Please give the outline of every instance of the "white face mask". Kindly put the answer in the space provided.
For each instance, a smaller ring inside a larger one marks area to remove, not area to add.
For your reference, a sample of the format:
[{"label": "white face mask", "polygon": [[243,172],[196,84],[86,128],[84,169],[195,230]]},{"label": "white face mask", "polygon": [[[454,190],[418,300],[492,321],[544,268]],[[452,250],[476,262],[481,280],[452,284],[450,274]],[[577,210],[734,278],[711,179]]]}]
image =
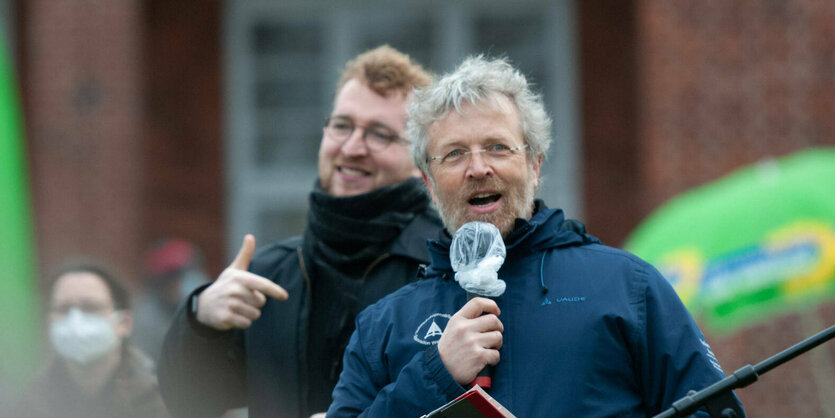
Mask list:
[{"label": "white face mask", "polygon": [[49,330],[51,343],[58,354],[67,359],[82,364],[87,364],[113,351],[117,344],[118,340],[111,322],[108,317],[84,313],[73,307],[63,319],[52,322]]}]

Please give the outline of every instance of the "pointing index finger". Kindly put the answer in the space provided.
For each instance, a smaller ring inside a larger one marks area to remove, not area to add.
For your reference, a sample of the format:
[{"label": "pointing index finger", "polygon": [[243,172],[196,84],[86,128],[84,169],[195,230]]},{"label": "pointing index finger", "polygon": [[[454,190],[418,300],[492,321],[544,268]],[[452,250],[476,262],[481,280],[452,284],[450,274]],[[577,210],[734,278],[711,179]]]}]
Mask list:
[{"label": "pointing index finger", "polygon": [[262,276],[247,272],[248,273],[239,275],[238,278],[242,284],[251,290],[255,290],[259,291],[265,295],[278,300],[285,300],[289,297],[287,291],[277,284]]}]

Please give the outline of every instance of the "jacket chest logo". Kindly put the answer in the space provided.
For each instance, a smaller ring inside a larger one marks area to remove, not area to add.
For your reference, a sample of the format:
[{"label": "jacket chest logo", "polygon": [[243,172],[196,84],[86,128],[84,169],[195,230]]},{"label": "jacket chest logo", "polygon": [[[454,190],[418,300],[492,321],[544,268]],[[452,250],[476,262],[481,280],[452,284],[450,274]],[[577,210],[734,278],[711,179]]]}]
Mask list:
[{"label": "jacket chest logo", "polygon": [[540,305],[543,306],[554,304],[573,303],[579,303],[586,302],[587,298],[584,296],[572,296],[568,297],[564,296],[562,297],[558,297],[552,298],[544,297]]},{"label": "jacket chest logo", "polygon": [[451,316],[450,314],[434,313],[424,320],[416,329],[413,339],[420,344],[427,345],[437,344],[442,335],[445,328]]}]

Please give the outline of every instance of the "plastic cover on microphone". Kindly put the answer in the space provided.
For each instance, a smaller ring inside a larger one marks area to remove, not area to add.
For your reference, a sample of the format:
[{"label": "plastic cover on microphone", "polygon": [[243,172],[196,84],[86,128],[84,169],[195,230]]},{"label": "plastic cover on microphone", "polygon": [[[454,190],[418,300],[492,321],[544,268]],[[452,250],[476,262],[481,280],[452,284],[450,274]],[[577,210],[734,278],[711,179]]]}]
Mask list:
[{"label": "plastic cover on microphone", "polygon": [[450,257],[451,265],[455,273],[455,280],[468,292],[482,296],[495,297],[502,295],[506,287],[506,283],[498,278],[498,271],[506,258],[506,249],[500,231],[492,223],[478,222],[469,222],[460,227],[453,237],[450,249]]}]

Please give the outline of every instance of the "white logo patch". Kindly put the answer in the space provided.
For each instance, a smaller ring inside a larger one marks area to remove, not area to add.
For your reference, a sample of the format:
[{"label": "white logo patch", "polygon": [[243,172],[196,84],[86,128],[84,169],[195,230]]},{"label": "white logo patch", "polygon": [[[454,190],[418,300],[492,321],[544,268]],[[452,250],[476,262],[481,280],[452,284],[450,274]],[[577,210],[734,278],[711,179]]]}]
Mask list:
[{"label": "white logo patch", "polygon": [[436,313],[431,315],[418,326],[414,335],[414,340],[419,343],[425,345],[437,344],[451,316],[450,314]]}]

